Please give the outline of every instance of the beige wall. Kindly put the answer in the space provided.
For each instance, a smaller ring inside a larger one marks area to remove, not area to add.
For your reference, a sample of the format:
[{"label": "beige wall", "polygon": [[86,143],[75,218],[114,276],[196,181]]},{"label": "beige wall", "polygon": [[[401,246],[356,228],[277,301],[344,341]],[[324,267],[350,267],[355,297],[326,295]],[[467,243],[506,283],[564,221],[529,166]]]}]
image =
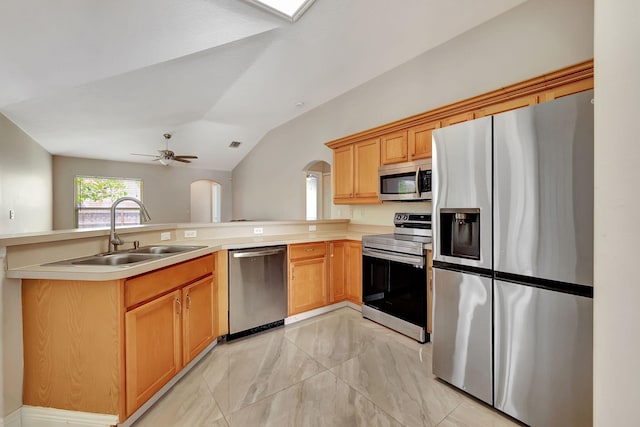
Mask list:
[{"label": "beige wall", "polygon": [[[264,219],[304,219],[304,188],[300,172],[311,160],[325,160],[332,164],[331,152],[324,143],[350,134],[460,100],[592,58],[593,54],[593,0],[531,0],[439,47],[430,51],[335,99],[271,131],[233,171],[234,189],[234,216]],[[416,209],[416,205],[400,204],[390,209],[387,205],[362,207],[333,207],[334,217],[351,218],[357,223],[370,223],[374,220],[381,225],[391,225],[392,218],[387,212]]]},{"label": "beige wall", "polygon": [[215,181],[222,185],[222,221],[231,220],[231,172],[196,169],[189,167],[171,166],[167,167],[154,164],[149,165],[133,163],[53,156],[53,195],[55,201],[53,211],[53,228],[57,230],[74,228],[74,176],[79,175],[136,178],[143,180],[143,201],[152,218],[151,224],[190,222],[190,188],[192,182],[204,179]]},{"label": "beige wall", "polygon": [[595,8],[595,194],[595,214],[594,371],[595,427],[622,427],[639,425],[640,379],[640,280],[638,272],[638,261],[640,232],[631,217],[640,210],[640,200],[638,186],[640,175],[638,164],[640,157],[638,106],[640,95],[640,84],[638,78],[640,74],[640,3],[636,0],[597,0]]},{"label": "beige wall", "polygon": [[[8,234],[37,231],[46,231],[51,229],[52,221],[51,211],[52,207],[51,183],[52,165],[51,155],[6,117],[0,113],[0,234]],[[15,219],[9,219],[9,209],[15,210]]]}]

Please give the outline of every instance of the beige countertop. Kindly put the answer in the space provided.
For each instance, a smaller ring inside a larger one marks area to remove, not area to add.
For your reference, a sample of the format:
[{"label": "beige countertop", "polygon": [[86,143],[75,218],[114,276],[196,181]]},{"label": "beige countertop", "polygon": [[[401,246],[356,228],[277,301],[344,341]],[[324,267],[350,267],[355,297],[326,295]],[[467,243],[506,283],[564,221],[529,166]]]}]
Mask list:
[{"label": "beige countertop", "polygon": [[287,244],[337,240],[361,240],[363,233],[350,231],[338,232],[315,232],[295,234],[222,238],[214,239],[191,239],[184,241],[160,242],[175,245],[200,245],[206,247],[199,249],[164,257],[151,261],[132,265],[112,266],[62,265],[52,265],[40,264],[8,269],[6,274],[8,278],[28,279],[73,280],[101,281],[121,279],[134,276],[195,258],[224,249],[236,249]]}]

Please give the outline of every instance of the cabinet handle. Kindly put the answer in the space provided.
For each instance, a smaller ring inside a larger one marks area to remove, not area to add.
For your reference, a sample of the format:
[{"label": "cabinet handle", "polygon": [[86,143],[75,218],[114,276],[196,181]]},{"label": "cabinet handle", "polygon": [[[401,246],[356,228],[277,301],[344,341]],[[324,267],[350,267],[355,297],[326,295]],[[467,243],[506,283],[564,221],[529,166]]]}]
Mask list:
[{"label": "cabinet handle", "polygon": [[312,248],[307,248],[303,250],[305,250],[305,252],[312,252],[315,250]]},{"label": "cabinet handle", "polygon": [[181,302],[179,298],[176,298],[177,310],[176,314],[179,315],[181,314]]},{"label": "cabinet handle", "polygon": [[186,300],[187,304],[186,305],[186,309],[189,310],[191,306],[191,299],[190,294],[187,294],[186,296]]},{"label": "cabinet handle", "polygon": [[293,267],[292,266],[291,271],[292,281],[295,280],[295,268]]}]

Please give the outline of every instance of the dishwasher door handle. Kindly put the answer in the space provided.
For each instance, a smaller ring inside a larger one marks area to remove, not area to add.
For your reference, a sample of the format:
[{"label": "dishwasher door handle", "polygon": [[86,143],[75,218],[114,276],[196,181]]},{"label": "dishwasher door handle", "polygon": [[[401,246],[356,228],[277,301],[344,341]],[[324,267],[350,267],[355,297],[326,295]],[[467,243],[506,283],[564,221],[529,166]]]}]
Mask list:
[{"label": "dishwasher door handle", "polygon": [[278,249],[263,250],[257,251],[237,252],[233,254],[234,259],[235,258],[258,257],[273,255],[280,254],[285,252],[285,248],[280,248]]}]

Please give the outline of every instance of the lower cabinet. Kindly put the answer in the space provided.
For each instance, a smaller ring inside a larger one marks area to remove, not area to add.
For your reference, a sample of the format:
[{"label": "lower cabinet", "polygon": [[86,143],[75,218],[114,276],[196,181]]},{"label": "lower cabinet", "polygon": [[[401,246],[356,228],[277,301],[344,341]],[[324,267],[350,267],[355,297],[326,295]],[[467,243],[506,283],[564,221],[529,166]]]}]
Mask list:
[{"label": "lower cabinet", "polygon": [[288,273],[289,277],[288,294],[288,314],[292,315],[318,308],[326,305],[328,301],[327,284],[327,267],[326,246],[324,242],[319,243],[301,244],[295,244],[289,245],[289,250]]},{"label": "lower cabinet", "polygon": [[105,281],[41,280],[23,280],[22,287],[24,359],[24,404],[75,411],[117,415],[120,422],[124,421],[178,373],[187,364],[218,337],[218,282],[216,276],[216,255],[208,255],[127,279]]},{"label": "lower cabinet", "polygon": [[346,268],[347,262],[346,258],[347,250],[347,241],[333,241],[328,242],[329,248],[330,289],[329,296],[329,303],[333,303],[342,301],[346,298],[348,285],[347,282],[347,273]]},{"label": "lower cabinet", "polygon": [[126,416],[130,415],[179,372],[182,366],[181,327],[181,319],[180,306],[181,292],[178,290],[142,305],[126,313],[125,320],[126,352],[126,395],[127,407]]},{"label": "lower cabinet", "polygon": [[355,304],[362,305],[362,243],[359,241],[348,241],[346,247],[345,259],[346,279],[347,286],[346,299]]}]

